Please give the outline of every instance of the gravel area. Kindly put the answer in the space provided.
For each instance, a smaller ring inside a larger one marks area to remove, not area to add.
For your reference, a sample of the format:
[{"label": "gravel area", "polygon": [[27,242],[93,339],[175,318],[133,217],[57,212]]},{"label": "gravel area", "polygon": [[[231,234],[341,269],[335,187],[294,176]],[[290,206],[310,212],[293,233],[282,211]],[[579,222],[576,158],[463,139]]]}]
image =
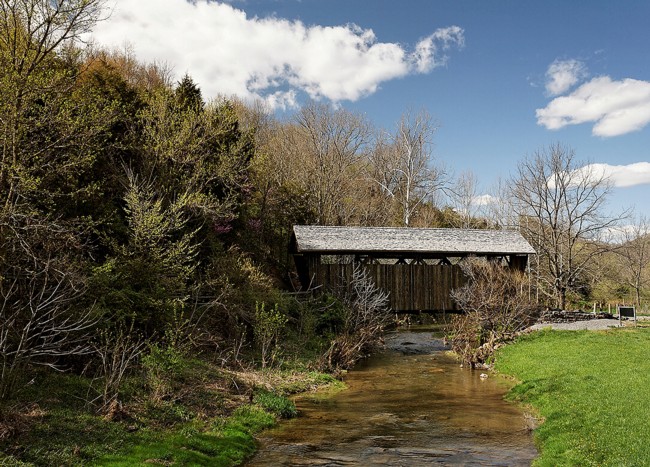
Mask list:
[{"label": "gravel area", "polygon": [[568,323],[542,323],[533,325],[528,329],[537,330],[551,328],[557,330],[605,330],[614,327],[620,327],[618,319],[594,319],[590,320],[580,321]]},{"label": "gravel area", "polygon": [[442,338],[435,337],[433,332],[401,330],[397,332],[389,333],[384,337],[385,347],[387,349],[400,352],[406,355],[425,354],[429,354],[437,351],[448,350],[450,346],[447,346]]}]

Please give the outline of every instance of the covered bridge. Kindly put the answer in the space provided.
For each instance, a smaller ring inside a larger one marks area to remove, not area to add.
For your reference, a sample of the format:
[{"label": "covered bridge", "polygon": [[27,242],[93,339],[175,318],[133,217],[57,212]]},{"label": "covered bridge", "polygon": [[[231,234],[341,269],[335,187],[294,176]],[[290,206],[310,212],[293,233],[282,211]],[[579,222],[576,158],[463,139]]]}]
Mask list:
[{"label": "covered bridge", "polygon": [[490,260],[501,260],[514,269],[525,271],[529,254],[535,254],[534,250],[519,232],[504,230],[361,227],[307,226],[293,226],[291,247],[302,288],[323,286],[332,288],[345,285],[350,280],[354,263],[362,263],[378,287],[390,293],[390,305],[393,310],[404,312],[427,311],[450,311],[458,309],[450,295],[452,290],[463,285],[465,280],[458,262],[465,257],[484,257]]}]

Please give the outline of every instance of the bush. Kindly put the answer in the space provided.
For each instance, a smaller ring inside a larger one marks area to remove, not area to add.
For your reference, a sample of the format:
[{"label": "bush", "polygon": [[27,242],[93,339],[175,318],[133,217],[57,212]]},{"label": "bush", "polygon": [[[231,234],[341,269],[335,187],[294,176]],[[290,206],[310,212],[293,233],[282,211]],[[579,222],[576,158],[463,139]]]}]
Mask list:
[{"label": "bush", "polygon": [[256,304],[254,329],[255,339],[261,350],[261,359],[263,369],[268,364],[273,363],[277,355],[278,345],[278,341],[288,321],[288,319],[284,313],[280,311],[277,302],[272,309],[266,309],[266,305],[264,302]]},{"label": "bush", "polygon": [[345,322],[348,311],[343,303],[335,297],[329,294],[323,294],[322,298],[322,302],[319,307],[319,312],[316,318],[315,331],[320,335],[334,335],[344,329]]},{"label": "bush", "polygon": [[341,292],[340,301],[343,305],[343,322],[339,333],[321,359],[320,365],[322,369],[329,370],[348,369],[377,344],[382,333],[391,318],[390,310],[388,306],[388,294],[377,287],[362,265],[355,264],[349,291]]},{"label": "bush", "polygon": [[178,349],[171,345],[151,344],[149,347],[149,353],[142,357],[142,364],[145,370],[146,381],[151,393],[151,401],[155,404],[159,404],[164,400],[170,397],[174,391],[174,380],[179,378],[185,368],[186,363],[182,354]]},{"label": "bush", "polygon": [[450,325],[452,348],[464,362],[473,366],[486,361],[497,347],[534,322],[536,315],[536,307],[528,298],[527,278],[523,273],[509,269],[498,263],[473,261],[462,264],[463,271],[469,280],[464,286],[452,292],[452,296],[464,313],[453,318]]}]

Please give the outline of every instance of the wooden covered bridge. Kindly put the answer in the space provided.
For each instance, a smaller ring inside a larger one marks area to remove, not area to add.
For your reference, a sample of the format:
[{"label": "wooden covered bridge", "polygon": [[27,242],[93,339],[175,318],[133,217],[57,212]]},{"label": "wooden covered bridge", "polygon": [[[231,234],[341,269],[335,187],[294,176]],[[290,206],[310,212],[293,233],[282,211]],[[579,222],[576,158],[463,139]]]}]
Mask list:
[{"label": "wooden covered bridge", "polygon": [[405,312],[432,311],[453,311],[459,309],[451,297],[451,291],[465,283],[465,278],[458,263],[464,257],[483,257],[489,260],[500,260],[514,269],[525,270],[529,254],[535,254],[534,250],[519,232],[504,230],[396,228],[314,226],[294,226],[291,247],[301,285],[304,289],[320,286],[334,288],[345,285],[350,280],[355,262],[363,264],[378,287],[389,292],[390,306],[394,311]]}]

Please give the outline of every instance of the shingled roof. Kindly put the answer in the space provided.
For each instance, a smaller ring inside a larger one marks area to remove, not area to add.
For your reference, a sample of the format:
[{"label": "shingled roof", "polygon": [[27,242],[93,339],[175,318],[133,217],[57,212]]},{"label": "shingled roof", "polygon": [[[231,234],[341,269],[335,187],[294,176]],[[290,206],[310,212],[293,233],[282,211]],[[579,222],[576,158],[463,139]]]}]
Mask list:
[{"label": "shingled roof", "polygon": [[515,255],[534,254],[535,251],[519,232],[507,230],[456,229],[434,228],[409,228],[361,227],[306,226],[297,225],[293,227],[294,233],[294,249],[298,253],[343,254],[370,254],[374,253],[393,254],[406,254],[413,253],[423,255],[443,254],[448,256],[485,255]]}]

